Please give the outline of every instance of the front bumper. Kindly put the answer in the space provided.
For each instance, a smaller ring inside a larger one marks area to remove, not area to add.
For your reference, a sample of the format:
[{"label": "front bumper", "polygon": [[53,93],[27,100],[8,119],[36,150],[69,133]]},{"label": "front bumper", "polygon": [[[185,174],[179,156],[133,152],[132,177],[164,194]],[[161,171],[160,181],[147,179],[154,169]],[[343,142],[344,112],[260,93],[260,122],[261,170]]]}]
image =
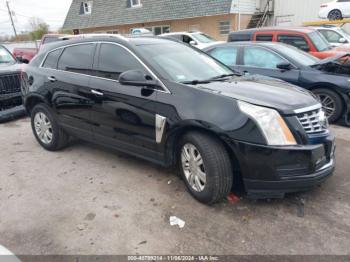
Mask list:
[{"label": "front bumper", "polygon": [[23,116],[27,114],[26,113],[25,109],[23,105],[19,105],[21,106],[16,106],[12,108],[6,110],[0,111],[0,123],[1,123],[15,119]]},{"label": "front bumper", "polygon": [[231,144],[240,164],[240,168],[245,188],[249,197],[254,198],[278,198],[283,197],[287,193],[305,191],[310,189],[318,185],[332,175],[335,168],[335,139],[333,135],[329,135],[322,139],[322,144],[312,145],[304,145],[275,147],[238,142]]}]

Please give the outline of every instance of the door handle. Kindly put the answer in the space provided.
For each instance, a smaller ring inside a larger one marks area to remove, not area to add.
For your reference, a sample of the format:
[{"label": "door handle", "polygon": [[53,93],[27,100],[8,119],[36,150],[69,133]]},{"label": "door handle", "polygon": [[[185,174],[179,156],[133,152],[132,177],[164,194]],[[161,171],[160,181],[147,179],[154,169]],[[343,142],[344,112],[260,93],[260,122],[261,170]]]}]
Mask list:
[{"label": "door handle", "polygon": [[51,76],[47,78],[49,79],[48,80],[51,82],[56,82],[57,81],[55,77]]},{"label": "door handle", "polygon": [[91,90],[91,93],[98,96],[103,96],[104,94],[102,92],[95,90]]}]

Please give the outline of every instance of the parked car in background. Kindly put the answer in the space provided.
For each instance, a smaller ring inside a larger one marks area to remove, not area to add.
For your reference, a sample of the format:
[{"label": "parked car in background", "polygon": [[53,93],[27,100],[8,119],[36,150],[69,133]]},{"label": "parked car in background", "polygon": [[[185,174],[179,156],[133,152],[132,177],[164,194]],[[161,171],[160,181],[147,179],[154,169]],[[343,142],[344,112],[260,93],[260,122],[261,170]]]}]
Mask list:
[{"label": "parked car in background", "polygon": [[235,32],[230,33],[228,38],[228,42],[247,41],[264,41],[279,42],[291,45],[297,47],[303,51],[307,52],[316,57],[322,59],[330,57],[335,56],[344,52],[350,52],[350,47],[346,46],[342,46],[335,48],[331,46],[318,30],[308,27],[272,27],[270,28],[259,28],[243,30]]},{"label": "parked car in background", "polygon": [[349,55],[342,55],[324,60],[320,60],[294,47],[280,43],[262,42],[236,42],[216,45],[203,50],[223,63],[231,67],[232,69],[241,73],[257,74],[277,78],[312,91],[318,98],[321,102],[328,118],[331,123],[335,122],[341,118],[350,126],[350,87],[349,83],[350,75],[350,67],[348,64]]},{"label": "parked car in background", "polygon": [[18,59],[24,63],[29,63],[31,60],[45,44],[51,43],[57,41],[59,41],[61,37],[65,36],[66,35],[58,34],[47,34],[43,36],[40,43],[39,48],[15,48],[13,51],[13,55]]},{"label": "parked car in background", "polygon": [[324,37],[328,42],[330,44],[335,47],[344,45],[345,44],[349,44],[350,42],[350,36],[343,28],[339,27],[312,27],[318,30]]},{"label": "parked car in background", "polygon": [[180,42],[185,42],[183,43],[189,44],[198,48],[198,49],[202,49],[212,45],[214,44],[223,43],[222,41],[218,41],[208,35],[201,32],[175,32],[173,33],[167,33],[160,35],[160,37],[171,38]]},{"label": "parked car in background", "polygon": [[185,183],[190,193],[201,202],[211,204],[220,200],[228,194],[233,186],[242,183],[249,195],[259,198],[283,197],[285,193],[309,189],[319,184],[332,174],[334,169],[334,137],[328,129],[327,120],[319,102],[306,90],[272,79],[236,75],[231,69],[201,51],[178,42],[165,39],[145,37],[133,38],[97,36],[89,39],[78,39],[52,44],[43,49],[23,72],[22,85],[25,105],[31,119],[33,133],[39,144],[47,150],[54,151],[67,146],[70,135],[107,146],[148,160],[164,166],[179,165]]},{"label": "parked car in background", "polygon": [[333,1],[326,3],[325,3],[320,6],[319,17],[323,19],[336,20],[341,20],[341,19],[350,17],[350,1],[348,0],[333,0]]},{"label": "parked car in background", "polygon": [[20,75],[22,66],[19,64],[13,56],[4,46],[0,45],[0,123],[14,118],[25,114],[24,108],[22,104],[22,97],[20,83]]}]

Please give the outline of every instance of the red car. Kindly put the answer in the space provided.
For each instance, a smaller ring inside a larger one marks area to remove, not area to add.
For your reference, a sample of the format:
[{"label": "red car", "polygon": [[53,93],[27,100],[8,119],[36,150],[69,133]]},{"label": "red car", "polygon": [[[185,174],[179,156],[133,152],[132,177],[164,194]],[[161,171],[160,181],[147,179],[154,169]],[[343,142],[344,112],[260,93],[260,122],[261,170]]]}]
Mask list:
[{"label": "red car", "polygon": [[271,27],[269,28],[259,28],[243,30],[235,32],[230,33],[228,38],[228,42],[245,41],[265,41],[280,42],[294,46],[304,51],[309,53],[318,58],[323,59],[337,55],[346,52],[350,52],[350,47],[348,46],[337,47],[337,48],[332,47],[316,29],[303,27]]},{"label": "red car", "polygon": [[22,62],[27,63],[29,63],[34,56],[36,55],[43,45],[53,42],[57,41],[62,37],[66,35],[58,34],[47,34],[43,36],[40,43],[39,48],[16,48],[13,50],[13,54],[16,58]]}]

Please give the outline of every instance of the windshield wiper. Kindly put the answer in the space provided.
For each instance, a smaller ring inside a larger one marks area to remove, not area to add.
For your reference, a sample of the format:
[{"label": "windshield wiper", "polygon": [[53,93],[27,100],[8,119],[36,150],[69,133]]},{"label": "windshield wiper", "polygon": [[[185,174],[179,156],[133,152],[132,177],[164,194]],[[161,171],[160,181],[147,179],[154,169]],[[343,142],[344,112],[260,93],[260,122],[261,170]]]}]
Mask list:
[{"label": "windshield wiper", "polygon": [[207,84],[211,82],[211,80],[193,80],[189,81],[184,81],[179,83],[186,84],[194,85],[201,84]]},{"label": "windshield wiper", "polygon": [[237,73],[224,74],[210,78],[209,80],[218,80],[220,79],[229,77],[234,76],[241,76],[241,73],[240,75],[237,71]]}]

